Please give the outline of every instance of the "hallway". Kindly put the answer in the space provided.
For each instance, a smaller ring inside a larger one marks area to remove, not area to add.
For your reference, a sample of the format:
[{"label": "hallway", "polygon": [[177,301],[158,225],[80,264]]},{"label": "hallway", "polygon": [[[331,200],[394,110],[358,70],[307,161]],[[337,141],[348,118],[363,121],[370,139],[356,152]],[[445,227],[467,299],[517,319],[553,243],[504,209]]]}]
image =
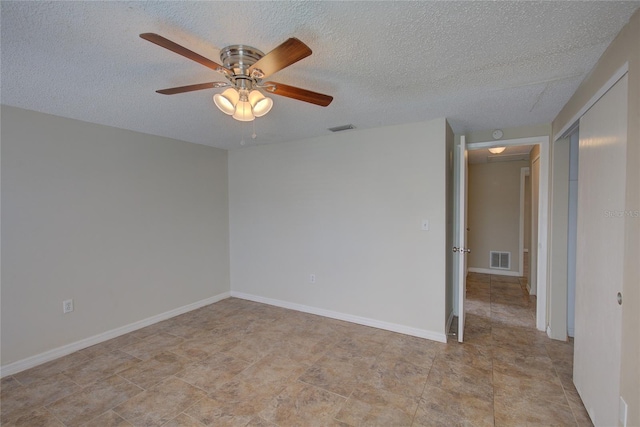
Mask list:
[{"label": "hallway", "polygon": [[526,278],[470,273],[467,279],[467,288],[465,334],[465,346],[472,345],[478,352],[489,355],[492,362],[495,425],[567,425],[592,426],[591,422],[572,381],[573,355],[573,340],[567,343],[550,339],[542,332],[535,330],[536,297],[529,295],[526,289]]}]

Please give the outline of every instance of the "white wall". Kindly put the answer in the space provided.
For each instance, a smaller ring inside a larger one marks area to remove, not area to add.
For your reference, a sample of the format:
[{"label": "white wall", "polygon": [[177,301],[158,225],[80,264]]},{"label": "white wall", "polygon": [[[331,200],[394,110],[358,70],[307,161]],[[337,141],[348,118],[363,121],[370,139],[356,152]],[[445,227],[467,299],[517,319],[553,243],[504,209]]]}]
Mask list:
[{"label": "white wall", "polygon": [[[446,159],[445,144],[446,120],[440,119],[434,121],[366,130],[357,130],[301,141],[240,149],[229,153],[230,221],[231,243],[231,294],[283,304],[296,305],[375,322],[380,326],[441,340],[445,340],[446,200]],[[430,220],[430,231],[420,231],[421,219]],[[309,274],[316,274],[317,283],[309,284]]]},{"label": "white wall", "polygon": [[553,147],[551,189],[551,205],[550,226],[552,238],[549,247],[549,291],[547,295],[548,299],[548,334],[551,338],[565,341],[567,337],[567,306],[568,284],[568,256],[569,204],[569,176],[570,142],[567,138],[554,142]]},{"label": "white wall", "polygon": [[[1,298],[2,365],[8,364],[229,291],[227,152],[218,149],[9,107],[2,106],[2,283]],[[74,298],[75,312],[62,314],[62,300]]]},{"label": "white wall", "polygon": [[579,132],[575,131],[570,137],[570,145],[569,186],[567,247],[567,334],[571,337],[575,337],[575,300],[576,280],[577,226],[578,204],[578,175],[579,163],[578,159],[579,147]]},{"label": "white wall", "polygon": [[[502,128],[503,136],[500,140],[507,140],[525,138],[540,136],[549,136],[551,133],[551,124],[549,123],[536,125],[512,127],[513,128]],[[493,134],[494,128],[480,131],[470,132],[466,134],[466,140],[467,144],[479,143],[480,142],[494,141]]]}]

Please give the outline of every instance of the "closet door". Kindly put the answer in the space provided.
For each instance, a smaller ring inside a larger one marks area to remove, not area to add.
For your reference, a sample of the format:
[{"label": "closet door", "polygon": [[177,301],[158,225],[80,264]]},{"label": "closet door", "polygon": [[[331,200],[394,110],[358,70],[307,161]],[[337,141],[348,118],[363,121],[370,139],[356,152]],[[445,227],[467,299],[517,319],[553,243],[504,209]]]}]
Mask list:
[{"label": "closet door", "polygon": [[627,123],[627,76],[625,75],[580,119],[579,150],[578,207],[576,270],[574,371],[574,382],[593,421],[596,426],[618,426],[621,344],[621,307],[617,300],[617,294],[622,291],[624,243]]}]

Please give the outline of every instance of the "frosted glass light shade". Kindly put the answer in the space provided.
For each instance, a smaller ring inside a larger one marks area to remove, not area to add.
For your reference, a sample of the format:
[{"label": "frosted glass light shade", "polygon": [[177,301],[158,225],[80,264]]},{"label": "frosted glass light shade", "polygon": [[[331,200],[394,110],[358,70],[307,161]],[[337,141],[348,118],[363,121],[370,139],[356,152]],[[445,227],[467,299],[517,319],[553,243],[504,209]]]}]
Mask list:
[{"label": "frosted glass light shade", "polygon": [[506,147],[495,147],[493,148],[489,148],[489,151],[493,154],[499,154],[505,151]]},{"label": "frosted glass light shade", "polygon": [[242,121],[251,121],[255,118],[252,112],[251,104],[247,101],[240,101],[236,104],[235,111],[232,117],[237,120]]},{"label": "frosted glass light shade", "polygon": [[239,99],[239,95],[237,91],[233,88],[229,88],[221,94],[217,94],[213,96],[214,102],[219,109],[224,113],[229,115],[233,115],[235,111],[235,107]]},{"label": "frosted glass light shade", "polygon": [[271,109],[273,105],[273,101],[269,98],[266,98],[263,94],[256,90],[253,90],[249,95],[249,101],[252,107],[253,114],[257,117],[261,117],[268,113]]}]

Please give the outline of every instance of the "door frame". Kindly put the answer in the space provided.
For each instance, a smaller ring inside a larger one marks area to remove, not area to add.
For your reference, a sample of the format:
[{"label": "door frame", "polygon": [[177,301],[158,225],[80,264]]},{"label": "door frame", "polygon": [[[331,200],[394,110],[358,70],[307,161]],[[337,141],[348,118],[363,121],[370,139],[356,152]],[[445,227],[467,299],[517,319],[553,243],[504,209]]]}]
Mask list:
[{"label": "door frame", "polygon": [[466,286],[467,264],[467,201],[468,151],[466,148],[466,135],[461,135],[459,141],[454,148],[454,186],[453,197],[454,201],[453,218],[453,239],[454,253],[452,260],[453,266],[454,310],[458,317],[458,327],[457,336],[458,342],[462,343],[464,339],[465,315]]},{"label": "door frame", "polygon": [[[540,146],[540,176],[539,191],[538,220],[538,238],[537,285],[536,327],[538,330],[547,332],[548,320],[546,315],[547,311],[548,277],[548,260],[549,200],[549,187],[550,183],[549,179],[550,157],[550,136],[541,136],[503,140],[496,140],[471,143],[467,143],[467,150],[478,149],[500,146],[532,145],[537,144]],[[536,250],[532,248],[529,250]]]},{"label": "door frame", "polygon": [[525,185],[526,177],[530,175],[530,167],[528,166],[526,167],[522,167],[520,171],[520,194],[519,207],[520,211],[519,226],[519,275],[522,276],[524,275],[524,257],[525,251],[524,244],[525,222]]}]

